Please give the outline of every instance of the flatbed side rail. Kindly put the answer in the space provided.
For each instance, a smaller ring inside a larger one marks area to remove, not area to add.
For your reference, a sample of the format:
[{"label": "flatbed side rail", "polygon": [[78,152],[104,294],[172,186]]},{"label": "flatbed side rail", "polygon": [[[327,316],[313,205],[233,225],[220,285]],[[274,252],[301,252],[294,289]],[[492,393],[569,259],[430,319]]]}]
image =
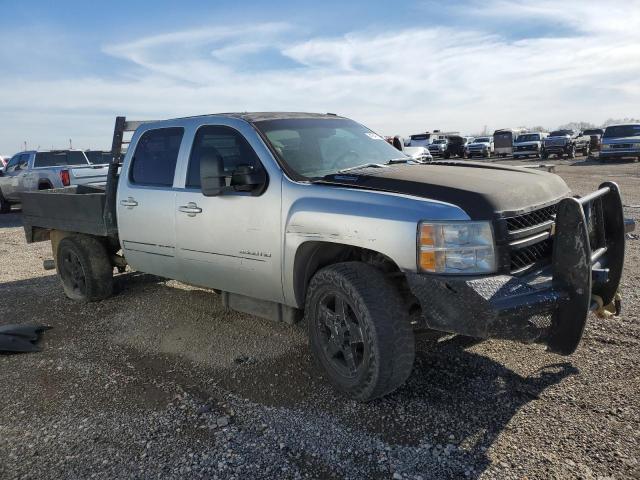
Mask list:
[{"label": "flatbed side rail", "polygon": [[142,125],[148,123],[156,121],[154,120],[127,121],[125,115],[116,117],[112,142],[111,153],[112,157],[107,176],[105,208],[103,214],[104,221],[108,234],[112,236],[117,235],[116,201],[118,180],[120,167],[122,166],[122,153],[123,145],[127,145],[131,142],[125,140],[125,132],[133,132]]}]

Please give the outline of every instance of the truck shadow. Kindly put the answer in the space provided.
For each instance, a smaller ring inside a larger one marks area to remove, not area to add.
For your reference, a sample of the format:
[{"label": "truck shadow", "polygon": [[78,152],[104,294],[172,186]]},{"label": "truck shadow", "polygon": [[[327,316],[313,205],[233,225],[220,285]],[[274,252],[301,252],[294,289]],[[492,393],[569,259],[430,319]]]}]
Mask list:
[{"label": "truck shadow", "polygon": [[0,214],[0,228],[9,228],[22,227],[23,223],[22,222],[22,218],[21,211],[18,209],[17,211],[15,206],[11,213],[4,214]]}]

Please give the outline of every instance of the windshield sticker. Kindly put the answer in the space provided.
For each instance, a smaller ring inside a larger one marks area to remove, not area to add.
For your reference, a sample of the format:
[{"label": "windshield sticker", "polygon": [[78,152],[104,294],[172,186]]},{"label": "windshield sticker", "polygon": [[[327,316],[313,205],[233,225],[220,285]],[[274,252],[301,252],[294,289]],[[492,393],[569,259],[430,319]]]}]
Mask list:
[{"label": "windshield sticker", "polygon": [[380,136],[374,133],[370,132],[365,132],[366,135],[370,138],[376,140],[382,140],[384,139]]}]

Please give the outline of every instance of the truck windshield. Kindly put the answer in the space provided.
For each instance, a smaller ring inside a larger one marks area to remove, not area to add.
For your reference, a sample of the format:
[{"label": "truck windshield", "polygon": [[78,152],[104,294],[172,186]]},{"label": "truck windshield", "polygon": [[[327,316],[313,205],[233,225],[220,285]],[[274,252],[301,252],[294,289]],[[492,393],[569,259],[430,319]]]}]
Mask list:
[{"label": "truck windshield", "polygon": [[619,138],[636,136],[640,136],[640,124],[632,124],[628,125],[622,125],[610,126],[606,128],[603,137],[606,138]]},{"label": "truck windshield", "polygon": [[447,140],[445,139],[437,139],[433,141],[433,144],[446,144],[447,142]]},{"label": "truck windshield", "polygon": [[548,135],[552,137],[562,136],[571,135],[572,132],[568,130],[559,130],[557,131],[553,131]]},{"label": "truck windshield", "polygon": [[479,137],[481,138],[477,138],[471,143],[490,143],[490,141],[489,137]]},{"label": "truck windshield", "polygon": [[381,137],[363,126],[351,120],[340,118],[298,118],[296,119],[280,119],[255,122],[256,128],[261,131],[282,161],[297,174],[308,179],[316,179],[346,169],[369,163],[384,164],[392,160],[396,160],[403,155]]},{"label": "truck windshield", "polygon": [[517,137],[516,142],[522,142],[537,141],[540,139],[539,134],[525,134]]}]

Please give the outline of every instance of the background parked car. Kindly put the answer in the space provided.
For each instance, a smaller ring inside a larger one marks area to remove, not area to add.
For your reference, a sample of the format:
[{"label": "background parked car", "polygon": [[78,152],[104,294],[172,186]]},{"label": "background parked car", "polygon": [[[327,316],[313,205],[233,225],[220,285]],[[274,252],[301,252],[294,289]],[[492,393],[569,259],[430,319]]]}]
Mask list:
[{"label": "background parked car", "polygon": [[0,155],[0,171],[3,171],[6,166],[10,157],[8,156]]},{"label": "background parked car", "polygon": [[591,137],[590,147],[591,151],[600,151],[602,134],[604,134],[604,129],[600,128],[596,128],[594,129],[587,129],[583,131],[583,135],[587,135]]},{"label": "background parked car", "polygon": [[9,161],[4,171],[0,173],[0,213],[10,212],[11,204],[20,203],[22,193],[29,191],[59,188],[72,185],[105,184],[108,169],[107,165],[91,165],[83,151],[77,150],[60,150],[58,151],[27,151],[16,154]]},{"label": "background parked car", "polygon": [[543,142],[544,147],[543,152],[543,158],[549,158],[550,155],[556,155],[559,159],[565,155],[569,158],[575,158],[577,152],[581,152],[585,156],[590,155],[590,146],[591,140],[590,136],[581,133],[574,130],[565,129],[552,131],[549,135]]},{"label": "background parked car", "polygon": [[603,133],[601,149],[599,156],[600,161],[605,161],[612,158],[634,157],[640,160],[640,124],[621,124],[608,126]]},{"label": "background parked car", "polygon": [[494,141],[494,148],[495,154],[504,157],[508,155],[512,155],[513,151],[513,143],[515,139],[524,129],[516,129],[508,128],[506,129],[500,129],[495,131],[493,135]]},{"label": "background parked car", "polygon": [[426,163],[433,161],[433,157],[429,151],[426,147],[404,147],[403,152],[414,160],[419,162]]},{"label": "background parked car", "polygon": [[547,133],[535,132],[527,132],[519,135],[514,142],[513,147],[513,158],[516,159],[523,157],[533,156],[541,159],[543,150],[543,141],[548,135]]},{"label": "background parked car", "polygon": [[493,137],[488,136],[478,137],[466,145],[467,155],[470,159],[474,156],[481,156],[487,158],[491,157],[494,153],[494,141]]},{"label": "background parked car", "polygon": [[472,137],[465,137],[454,135],[448,137],[448,141],[446,145],[446,148],[442,156],[447,159],[453,157],[466,158],[467,154],[466,146],[472,141]]},{"label": "background parked car", "polygon": [[448,139],[435,139],[432,143],[428,145],[428,150],[433,157],[439,156],[438,157],[444,156],[447,147]]},{"label": "background parked car", "polygon": [[[86,157],[90,164],[95,165],[103,165],[111,163],[113,155],[110,151],[92,150],[85,150],[84,152]],[[122,153],[119,157],[123,157]],[[122,158],[118,159],[121,160]]]}]

